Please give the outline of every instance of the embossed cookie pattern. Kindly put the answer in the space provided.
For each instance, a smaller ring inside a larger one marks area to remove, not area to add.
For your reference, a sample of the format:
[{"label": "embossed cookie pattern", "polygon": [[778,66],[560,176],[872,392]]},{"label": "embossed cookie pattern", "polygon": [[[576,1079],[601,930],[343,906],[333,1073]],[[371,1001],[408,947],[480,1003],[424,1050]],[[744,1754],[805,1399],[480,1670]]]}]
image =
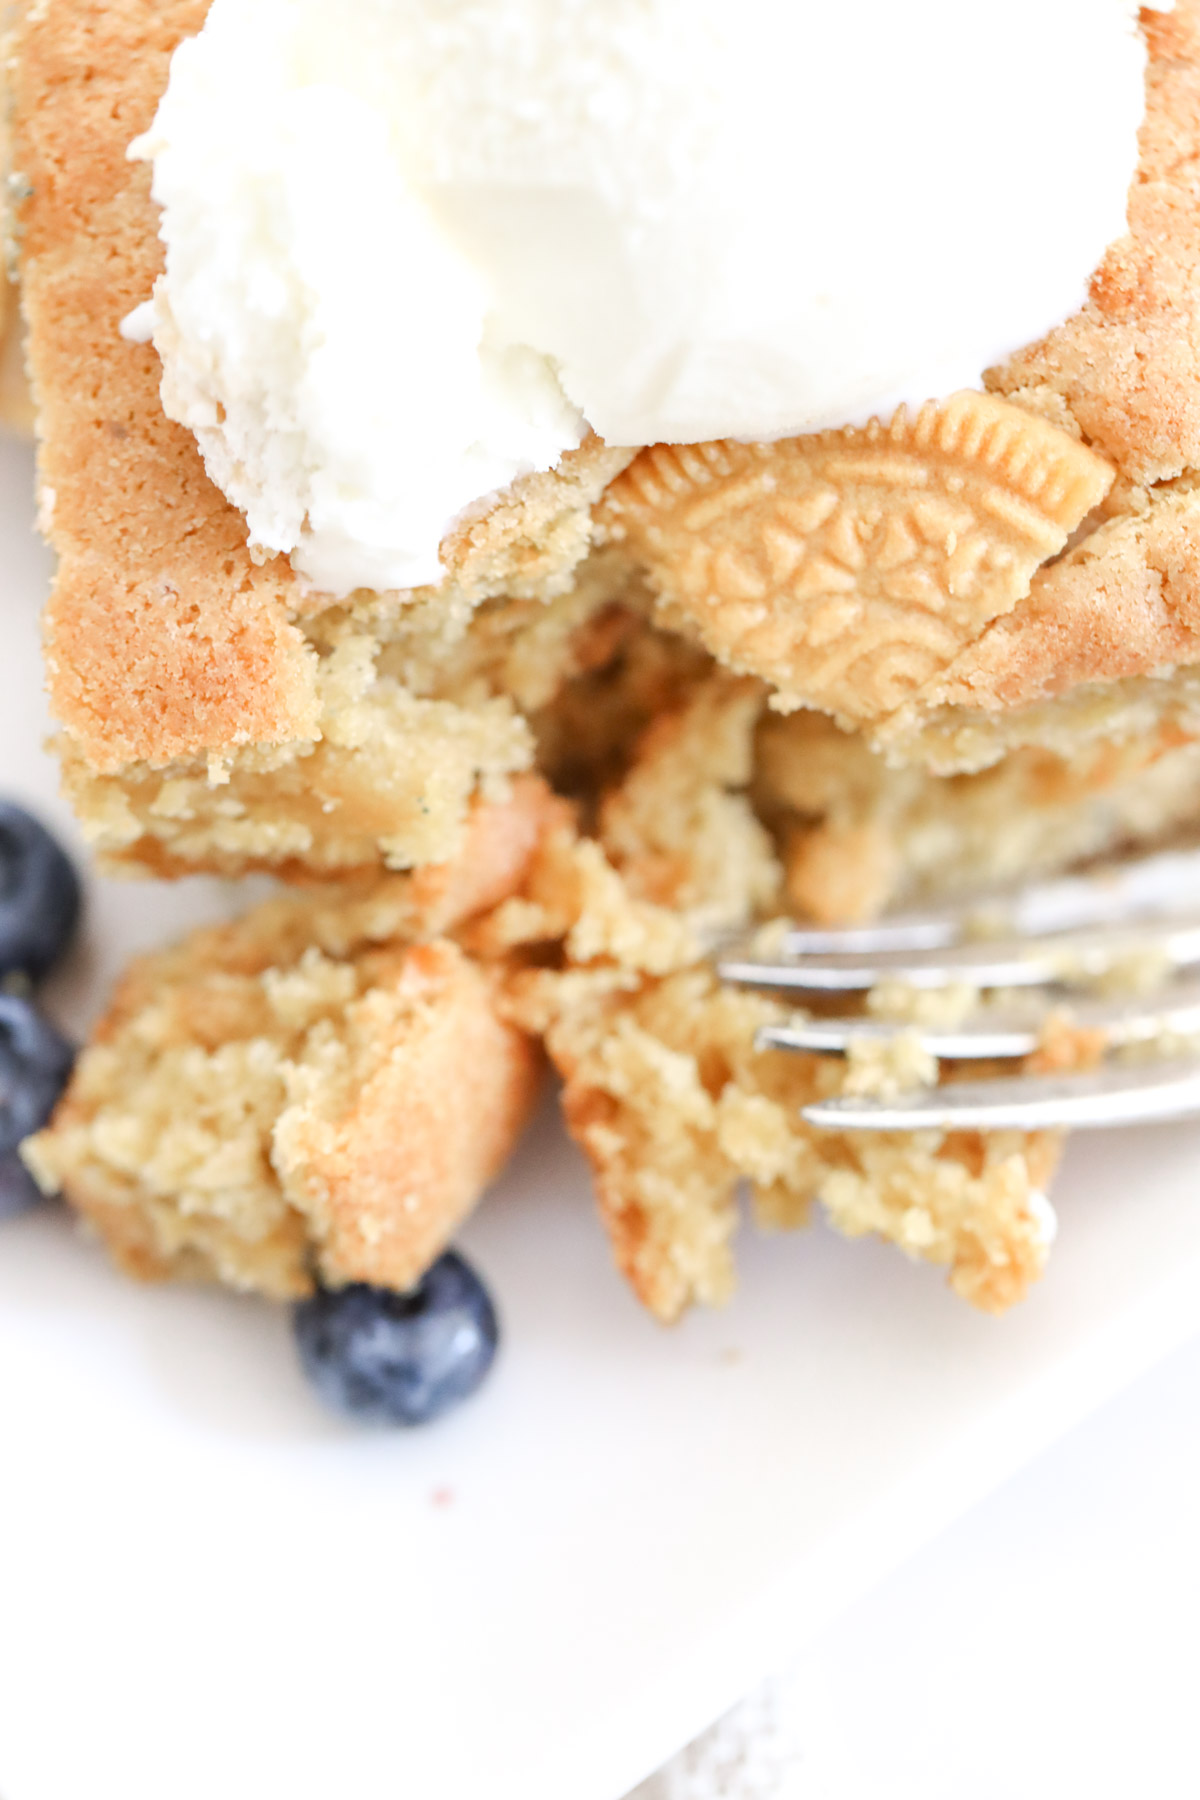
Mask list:
[{"label": "embossed cookie pattern", "polygon": [[664,623],[694,633],[723,663],[773,684],[783,709],[812,705],[859,724],[892,712],[943,669],[990,622],[1027,595],[1036,569],[1063,549],[1076,526],[1103,500],[1115,477],[1111,465],[1063,431],[1011,403],[966,391],[911,415],[903,408],[886,424],[812,434],[765,445],[725,441],[645,449],[610,488],[601,509],[601,524],[647,566]]}]

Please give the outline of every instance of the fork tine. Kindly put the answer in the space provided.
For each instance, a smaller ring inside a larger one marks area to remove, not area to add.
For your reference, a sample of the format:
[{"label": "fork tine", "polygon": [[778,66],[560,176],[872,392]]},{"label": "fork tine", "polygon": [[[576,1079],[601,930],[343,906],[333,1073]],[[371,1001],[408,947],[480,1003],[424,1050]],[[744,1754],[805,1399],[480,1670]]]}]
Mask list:
[{"label": "fork tine", "polygon": [[1078,985],[1104,975],[1123,960],[1157,955],[1171,968],[1182,969],[1200,965],[1200,916],[1194,915],[1064,931],[1034,943],[1023,937],[957,943],[941,948],[809,956],[795,962],[726,956],[717,963],[719,976],[733,984],[780,991],[845,993],[863,991],[889,979],[927,990],[959,984],[983,988]]},{"label": "fork tine", "polygon": [[[842,1055],[858,1042],[889,1043],[914,1032],[925,1051],[945,1060],[1005,1060],[1028,1056],[1037,1049],[1053,1001],[1046,995],[1047,1004],[1018,1013],[1007,1009],[989,1009],[951,1029],[933,1029],[871,1018],[799,1019],[762,1028],[755,1039],[759,1047]],[[1071,1028],[1104,1032],[1109,1050],[1157,1040],[1164,1035],[1200,1038],[1200,981],[1179,982],[1142,1000],[1085,1000],[1073,1002],[1068,1016]]]},{"label": "fork tine", "polygon": [[981,916],[1014,936],[1032,936],[1200,905],[1200,848],[1100,864],[1088,872],[984,897],[972,896],[946,906],[897,914],[869,925],[832,929],[793,927],[784,942],[789,955],[822,955],[940,948],[977,936]]},{"label": "fork tine", "polygon": [[791,1024],[761,1027],[755,1038],[757,1048],[836,1055],[845,1053],[855,1044],[875,1043],[887,1045],[914,1029],[922,1047],[936,1057],[949,1060],[1007,1060],[1027,1056],[1037,1048],[1039,1035],[1037,1027],[1014,1025],[1008,1029],[969,1023],[953,1031],[934,1031],[866,1019],[813,1019]]},{"label": "fork tine", "polygon": [[996,1130],[1022,1131],[1104,1129],[1200,1116],[1200,1058],[1138,1067],[1109,1066],[1086,1074],[953,1084],[889,1101],[843,1095],[802,1108],[804,1119],[816,1127],[835,1131]]}]

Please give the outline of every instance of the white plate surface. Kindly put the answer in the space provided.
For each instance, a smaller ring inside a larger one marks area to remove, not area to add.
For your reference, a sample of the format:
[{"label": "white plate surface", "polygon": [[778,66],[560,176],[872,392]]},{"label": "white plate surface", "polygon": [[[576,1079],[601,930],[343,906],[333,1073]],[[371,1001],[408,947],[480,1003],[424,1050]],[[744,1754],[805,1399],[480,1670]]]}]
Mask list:
[{"label": "white plate surface", "polygon": [[[297,1374],[283,1313],[221,1292],[134,1288],[52,1208],[0,1226],[0,1793],[4,1800],[400,1800],[614,1800],[913,1549],[1089,1409],[1189,1334],[1200,1311],[1200,1132],[1180,1128],[1077,1145],[1057,1194],[1063,1233],[1049,1274],[1026,1306],[1000,1323],[972,1314],[940,1281],[882,1246],[845,1244],[823,1229],[785,1239],[743,1238],[741,1292],[731,1307],[664,1333],[643,1316],[612,1271],[581,1166],[548,1110],[464,1237],[503,1307],[506,1346],[490,1385],[472,1405],[424,1434],[362,1433],[323,1414]],[[46,729],[34,639],[48,566],[30,531],[28,452],[0,444],[0,567],[4,572],[0,708],[0,789],[28,798],[74,838],[39,742]],[[92,884],[85,944],[49,996],[60,1017],[80,1030],[127,951],[231,908],[229,887],[197,880],[174,887]]]}]

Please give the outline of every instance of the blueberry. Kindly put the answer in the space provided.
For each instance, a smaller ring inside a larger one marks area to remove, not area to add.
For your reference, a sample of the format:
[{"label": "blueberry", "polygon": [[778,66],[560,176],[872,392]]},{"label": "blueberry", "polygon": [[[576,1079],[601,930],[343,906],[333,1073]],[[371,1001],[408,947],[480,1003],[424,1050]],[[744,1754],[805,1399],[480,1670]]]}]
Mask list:
[{"label": "blueberry", "polygon": [[406,1294],[358,1283],[335,1291],[321,1291],[295,1308],[294,1325],[302,1365],[323,1399],[337,1410],[377,1422],[413,1426],[431,1421],[471,1395],[481,1383],[493,1362],[498,1339],[498,1321],[488,1292],[469,1265],[454,1252],[447,1252],[429,1269],[420,1283]]},{"label": "blueberry", "polygon": [[16,1153],[19,1142],[46,1123],[69,1077],[75,1052],[28,999],[9,994],[0,994],[0,1217],[21,1210],[37,1198],[37,1189]]},{"label": "blueberry", "polygon": [[0,801],[0,977],[19,971],[36,981],[47,972],[65,948],[77,923],[81,892],[74,868],[58,844],[35,818],[15,804]]},{"label": "blueberry", "polygon": [[0,1163],[0,1220],[9,1219],[33,1208],[42,1198],[41,1193],[32,1176],[18,1157],[12,1156]]}]

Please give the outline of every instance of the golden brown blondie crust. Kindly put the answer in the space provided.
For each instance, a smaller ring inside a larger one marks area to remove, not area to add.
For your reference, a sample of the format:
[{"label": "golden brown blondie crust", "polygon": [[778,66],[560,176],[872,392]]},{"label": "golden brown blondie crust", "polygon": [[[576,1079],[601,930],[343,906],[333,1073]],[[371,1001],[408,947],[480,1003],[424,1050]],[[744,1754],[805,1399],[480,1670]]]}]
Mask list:
[{"label": "golden brown blondie crust", "polygon": [[1132,484],[1150,487],[1200,468],[1200,308],[1196,173],[1200,158],[1200,9],[1195,0],[1176,0],[1175,11],[1142,10],[1140,23],[1148,45],[1147,110],[1140,138],[1140,166],[1128,199],[1128,234],[1112,246],[1092,281],[1086,305],[1066,323],[989,374],[986,383],[994,392],[1023,400],[1048,417],[1069,423]]},{"label": "golden brown blondie crust", "polygon": [[248,555],[244,523],[207,480],[191,434],[165,418],[158,400],[159,369],[154,351],[121,339],[120,321],[151,292],[161,259],[146,169],[127,159],[129,141],[150,123],[175,42],[200,27],[206,8],[194,0],[83,6],[52,0],[26,14],[16,59],[14,167],[24,196],[18,207],[24,301],[30,329],[29,357],[38,411],[42,516],[60,564],[46,620],[46,649],[53,709],[98,768],[251,742],[280,743],[313,737],[316,718],[312,652],[291,619],[293,578],[282,562],[256,568]]}]

